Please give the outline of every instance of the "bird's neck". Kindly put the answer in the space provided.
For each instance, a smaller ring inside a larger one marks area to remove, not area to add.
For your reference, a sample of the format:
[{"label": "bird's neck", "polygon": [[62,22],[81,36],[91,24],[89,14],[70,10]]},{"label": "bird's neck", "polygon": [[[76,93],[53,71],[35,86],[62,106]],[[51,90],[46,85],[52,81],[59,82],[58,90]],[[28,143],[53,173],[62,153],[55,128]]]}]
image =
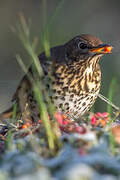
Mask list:
[{"label": "bird's neck", "polygon": [[81,64],[81,62],[75,62],[68,66],[66,65],[56,66],[55,71],[55,75],[62,84],[63,82],[62,86],[66,86],[73,87],[75,88],[79,95],[79,90],[84,91],[89,93],[93,93],[97,91],[97,88],[100,89],[101,78],[101,74],[100,67],[98,63],[99,59],[97,58],[93,60],[90,60],[90,59],[84,63]]},{"label": "bird's neck", "polygon": [[90,59],[85,63],[87,64],[82,65],[83,71],[82,75],[81,73],[81,78],[83,82],[80,83],[83,84],[84,89],[86,86],[86,91],[93,93],[99,91],[101,83],[101,72],[99,63],[99,59],[98,57],[94,57],[94,59]]},{"label": "bird's neck", "polygon": [[99,59],[99,57],[94,57],[94,59],[90,58],[85,62],[86,63],[81,66],[85,67],[85,71],[83,72],[87,75],[85,76],[88,76],[89,81],[91,79],[89,78],[90,76],[94,78],[94,77],[96,74],[96,73],[100,72],[101,73],[99,62],[100,57]]},{"label": "bird's neck", "polygon": [[[85,91],[91,93],[89,92],[93,93],[99,91],[101,82],[101,72],[100,68],[99,61],[100,58],[98,57],[94,57],[94,59],[90,58],[85,62],[81,63],[82,62],[74,62],[75,64],[71,66],[71,72],[74,72],[73,76],[74,76],[75,81],[72,82],[74,82],[78,81],[80,84],[81,90]],[[76,77],[79,77],[79,80],[77,80],[76,81]]]}]

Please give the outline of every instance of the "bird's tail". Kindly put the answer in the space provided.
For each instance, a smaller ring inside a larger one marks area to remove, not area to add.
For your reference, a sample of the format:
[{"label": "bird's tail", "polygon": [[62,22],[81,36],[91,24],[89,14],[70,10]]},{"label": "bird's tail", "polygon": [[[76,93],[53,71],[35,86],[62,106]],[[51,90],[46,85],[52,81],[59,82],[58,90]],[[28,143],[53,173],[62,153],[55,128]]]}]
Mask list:
[{"label": "bird's tail", "polygon": [[2,121],[6,119],[12,118],[13,112],[13,106],[11,107],[7,110],[1,113],[0,114],[0,121]]}]

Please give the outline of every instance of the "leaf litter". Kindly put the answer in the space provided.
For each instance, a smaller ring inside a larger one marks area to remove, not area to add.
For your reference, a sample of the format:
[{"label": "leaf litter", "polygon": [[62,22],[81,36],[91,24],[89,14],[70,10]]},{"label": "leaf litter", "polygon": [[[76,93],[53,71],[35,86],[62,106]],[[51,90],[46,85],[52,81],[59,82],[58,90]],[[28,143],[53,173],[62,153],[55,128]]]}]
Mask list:
[{"label": "leaf litter", "polygon": [[[89,122],[87,125],[83,124],[82,125],[68,118],[64,115],[59,113],[55,114],[56,122],[53,121],[53,127],[57,129],[53,131],[55,131],[57,137],[59,137],[60,146],[56,148],[54,153],[51,152],[48,145],[45,129],[43,125],[42,121],[40,121],[36,124],[29,125],[23,126],[24,125],[11,126],[9,123],[7,124],[0,125],[0,166],[0,176],[4,179],[31,179],[34,177],[37,179],[49,179],[64,180],[68,179],[72,180],[85,179],[96,180],[103,179],[107,180],[108,179],[115,180],[120,179],[120,141],[119,130],[120,126],[118,121],[115,125],[115,122],[111,127],[109,124],[109,114],[105,112],[103,113],[99,112],[95,114],[91,113],[87,118],[89,118]],[[105,123],[102,123],[104,119]]]}]

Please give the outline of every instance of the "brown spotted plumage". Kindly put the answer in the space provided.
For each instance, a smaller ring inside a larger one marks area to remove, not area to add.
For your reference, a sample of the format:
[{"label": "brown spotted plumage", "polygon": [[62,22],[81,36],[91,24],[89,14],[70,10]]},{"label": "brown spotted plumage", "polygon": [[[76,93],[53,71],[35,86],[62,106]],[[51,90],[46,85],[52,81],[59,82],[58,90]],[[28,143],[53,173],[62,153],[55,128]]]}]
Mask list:
[{"label": "brown spotted plumage", "polygon": [[[50,49],[51,54],[49,60],[43,52],[39,57],[40,62],[43,69],[44,75],[43,81],[44,81],[47,90],[52,102],[53,102],[56,107],[60,112],[64,111],[64,113],[69,113],[72,117],[78,118],[86,113],[91,107],[94,103],[96,99],[100,89],[101,79],[101,72],[100,68],[99,63],[100,58],[103,54],[110,53],[112,48],[108,45],[102,43],[102,41],[94,36],[90,35],[83,35],[73,38],[72,40],[61,46],[58,46]],[[34,113],[34,109],[38,109],[37,104],[34,98],[32,89],[33,85],[29,80],[26,74],[20,83],[20,84],[13,98],[13,100],[17,101],[19,105],[19,111],[23,114],[26,110],[26,103],[29,107]],[[30,67],[29,72],[32,73]],[[38,113],[39,115],[39,110]]]}]

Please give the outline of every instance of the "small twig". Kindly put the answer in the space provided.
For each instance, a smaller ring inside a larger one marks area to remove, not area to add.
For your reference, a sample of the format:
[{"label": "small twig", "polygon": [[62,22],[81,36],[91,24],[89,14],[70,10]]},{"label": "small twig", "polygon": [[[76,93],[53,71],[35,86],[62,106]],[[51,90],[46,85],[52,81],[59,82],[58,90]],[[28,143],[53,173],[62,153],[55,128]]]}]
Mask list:
[{"label": "small twig", "polygon": [[15,124],[11,123],[9,123],[10,126],[16,129],[18,128]]},{"label": "small twig", "polygon": [[0,122],[0,126],[8,126],[5,124],[1,124]]},{"label": "small twig", "polygon": [[108,100],[110,99],[108,99],[104,96],[102,94],[98,94],[98,97],[102,100],[108,104],[112,106],[112,109],[113,107],[116,111],[120,111],[120,108],[118,107],[110,101]]},{"label": "small twig", "polygon": [[32,134],[32,132],[30,128],[23,128],[25,129],[20,129],[20,130],[15,132],[13,135],[15,137],[19,136],[17,137],[19,137],[25,134],[28,135],[28,134]]}]

